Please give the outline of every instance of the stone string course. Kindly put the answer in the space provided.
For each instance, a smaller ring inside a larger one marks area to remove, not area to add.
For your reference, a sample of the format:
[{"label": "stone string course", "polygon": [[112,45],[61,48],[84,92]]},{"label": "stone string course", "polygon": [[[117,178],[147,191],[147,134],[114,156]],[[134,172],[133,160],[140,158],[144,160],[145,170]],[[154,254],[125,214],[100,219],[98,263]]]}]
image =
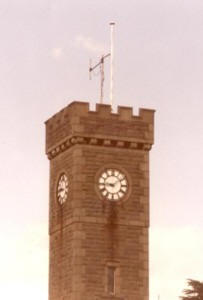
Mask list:
[{"label": "stone string course", "polygon": [[139,150],[143,150],[147,151],[151,150],[152,145],[148,143],[138,143],[126,141],[120,141],[112,139],[101,139],[85,137],[74,136],[69,138],[64,142],[57,146],[47,153],[48,159],[51,159],[73,146],[78,144],[89,145],[101,146],[108,147],[115,147]]}]

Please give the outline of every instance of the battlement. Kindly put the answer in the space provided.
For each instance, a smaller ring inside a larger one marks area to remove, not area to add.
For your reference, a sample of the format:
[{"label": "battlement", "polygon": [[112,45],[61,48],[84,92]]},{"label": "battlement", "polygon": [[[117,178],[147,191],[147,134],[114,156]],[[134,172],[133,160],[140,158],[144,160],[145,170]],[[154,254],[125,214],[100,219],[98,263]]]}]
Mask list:
[{"label": "battlement", "polygon": [[142,119],[143,121],[147,121],[153,123],[155,110],[149,109],[145,109],[143,108],[139,109],[139,115],[133,115],[133,107],[118,106],[118,112],[113,114],[112,110],[111,105],[105,104],[96,104],[96,110],[90,110],[89,104],[88,102],[84,102],[74,101],[53,116],[44,123],[49,126],[50,122],[53,127],[55,122],[56,126],[58,123],[63,121],[64,119],[73,114],[82,117],[82,116],[86,116],[86,118],[89,114],[90,118],[93,115],[104,118],[111,118],[114,120],[119,120],[132,121],[137,119],[138,120]]},{"label": "battlement", "polygon": [[111,105],[103,104],[96,104],[96,111],[90,110],[89,103],[76,101],[71,103],[66,107],[53,116],[45,122],[46,126],[46,152],[47,154],[63,142],[69,138],[75,137],[84,138],[91,138],[122,141],[147,144],[153,145],[154,117],[154,110],[146,109],[140,109],[138,116],[133,115],[133,111],[132,107],[128,107],[118,106],[118,112],[113,114]]}]

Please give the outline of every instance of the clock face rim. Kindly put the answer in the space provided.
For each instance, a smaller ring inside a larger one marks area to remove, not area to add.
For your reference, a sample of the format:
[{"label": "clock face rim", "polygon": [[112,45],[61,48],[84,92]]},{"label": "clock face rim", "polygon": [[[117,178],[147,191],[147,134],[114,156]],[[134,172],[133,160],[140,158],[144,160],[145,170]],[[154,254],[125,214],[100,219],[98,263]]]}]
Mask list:
[{"label": "clock face rim", "polygon": [[[95,178],[95,186],[96,194],[99,196],[100,200],[110,203],[118,204],[118,205],[122,203],[123,202],[128,200],[131,193],[132,185],[130,176],[126,169],[119,165],[115,164],[109,164],[102,166],[97,172]],[[112,169],[118,171],[124,175],[127,182],[127,190],[125,194],[121,198],[117,199],[109,199],[101,194],[101,190],[99,188],[99,179],[100,179],[102,174],[109,169]]]},{"label": "clock face rim", "polygon": [[[68,196],[69,192],[69,177],[65,171],[62,171],[59,175],[57,179],[56,190],[56,198],[58,205],[62,206],[65,205],[65,204],[67,201]],[[59,190],[59,183],[62,177],[63,176],[67,177],[66,178],[66,182],[67,182],[66,188],[67,190],[65,191],[65,195],[63,196],[64,200],[62,201],[60,201],[59,193],[58,188]]]}]

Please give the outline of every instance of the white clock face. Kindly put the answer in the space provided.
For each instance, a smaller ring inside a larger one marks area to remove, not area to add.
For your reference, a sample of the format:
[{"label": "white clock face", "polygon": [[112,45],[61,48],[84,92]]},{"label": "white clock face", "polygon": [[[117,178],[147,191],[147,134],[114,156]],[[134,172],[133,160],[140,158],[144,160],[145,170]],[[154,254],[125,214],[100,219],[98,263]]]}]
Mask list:
[{"label": "white clock face", "polygon": [[117,201],[125,197],[128,191],[128,181],[126,175],[122,172],[117,169],[112,168],[108,168],[101,173],[98,180],[98,188],[100,193],[102,197],[111,201]]},{"label": "white clock face", "polygon": [[59,178],[58,182],[57,191],[57,199],[58,201],[61,205],[66,202],[66,201],[68,194],[68,179],[66,174],[64,172]]}]

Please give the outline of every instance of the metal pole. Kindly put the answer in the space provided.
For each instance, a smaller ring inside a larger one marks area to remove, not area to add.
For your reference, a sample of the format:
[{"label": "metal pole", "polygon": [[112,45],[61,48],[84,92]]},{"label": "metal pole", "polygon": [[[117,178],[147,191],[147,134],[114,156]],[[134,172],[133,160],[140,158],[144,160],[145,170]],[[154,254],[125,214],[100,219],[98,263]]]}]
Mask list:
[{"label": "metal pole", "polygon": [[101,77],[101,90],[100,99],[100,103],[103,103],[103,93],[104,79],[104,58],[102,55],[100,67]]},{"label": "metal pole", "polygon": [[111,57],[110,72],[110,103],[112,107],[113,104],[113,85],[114,81],[113,83],[114,77],[114,27],[115,23],[113,22],[110,23],[111,31],[111,48],[110,55],[111,53],[110,59]]}]

